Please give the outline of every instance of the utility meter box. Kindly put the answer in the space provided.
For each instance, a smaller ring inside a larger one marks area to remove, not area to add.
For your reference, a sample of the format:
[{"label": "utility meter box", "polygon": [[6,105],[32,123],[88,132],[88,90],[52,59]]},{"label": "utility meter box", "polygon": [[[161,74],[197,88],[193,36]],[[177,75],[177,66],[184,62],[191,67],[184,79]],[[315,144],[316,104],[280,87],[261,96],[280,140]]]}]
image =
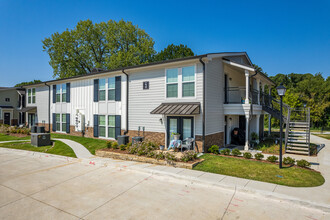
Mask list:
[{"label": "utility meter box", "polygon": [[43,146],[47,146],[51,145],[50,134],[51,133],[31,133],[31,144],[38,147]]},{"label": "utility meter box", "polygon": [[75,131],[80,132],[84,131],[85,129],[85,115],[78,111],[75,116]]}]

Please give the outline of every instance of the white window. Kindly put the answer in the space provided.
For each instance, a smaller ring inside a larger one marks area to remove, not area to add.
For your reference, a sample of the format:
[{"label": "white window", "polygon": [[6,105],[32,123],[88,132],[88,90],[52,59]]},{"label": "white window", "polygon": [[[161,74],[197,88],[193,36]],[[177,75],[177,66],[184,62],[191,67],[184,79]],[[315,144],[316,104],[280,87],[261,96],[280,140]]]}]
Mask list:
[{"label": "white window", "polygon": [[166,97],[169,98],[177,98],[178,96],[178,69],[176,68],[174,69],[168,69],[166,72]]},{"label": "white window", "polygon": [[32,104],[30,103],[34,104],[36,101],[36,92],[35,88],[31,88],[33,89],[28,89],[28,104]]},{"label": "white window", "polygon": [[61,114],[56,114],[56,131],[61,131]]},{"label": "white window", "polygon": [[56,85],[56,102],[61,102],[61,85]]},{"label": "white window", "polygon": [[99,136],[102,137],[106,137],[106,119],[105,115],[99,115]]},{"label": "white window", "polygon": [[62,96],[61,94],[62,98],[62,102],[66,102],[66,91],[67,93],[66,88],[66,84],[62,84],[61,88],[62,86]]},{"label": "white window", "polygon": [[99,100],[101,101],[105,101],[106,99],[106,84],[105,86],[106,82],[105,79],[100,79],[99,82]]},{"label": "white window", "polygon": [[66,125],[67,127],[66,120],[66,114],[62,114],[62,119],[61,123],[62,125],[62,129],[60,129],[64,132],[66,132]]},{"label": "white window", "polygon": [[108,78],[108,100],[115,100],[115,77],[111,77],[113,78]]},{"label": "white window", "polygon": [[182,97],[194,97],[195,95],[195,70],[194,66],[189,66],[191,67],[186,67],[182,68]]},{"label": "white window", "polygon": [[113,115],[109,115],[108,118],[108,137],[111,138],[115,138],[115,116]]}]

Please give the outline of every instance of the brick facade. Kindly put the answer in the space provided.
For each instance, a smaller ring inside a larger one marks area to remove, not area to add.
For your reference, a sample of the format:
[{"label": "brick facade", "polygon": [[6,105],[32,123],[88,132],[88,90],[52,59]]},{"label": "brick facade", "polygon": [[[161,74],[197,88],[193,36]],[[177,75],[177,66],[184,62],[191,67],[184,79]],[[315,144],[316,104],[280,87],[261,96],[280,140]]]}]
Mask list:
[{"label": "brick facade", "polygon": [[[157,143],[161,145],[165,145],[165,133],[161,132],[150,132],[145,131],[144,134],[145,140],[151,141]],[[138,136],[138,131],[133,130],[129,130],[129,132],[125,135],[128,135],[130,138],[130,142],[132,141],[132,137],[137,136]],[[143,132],[141,130],[139,134],[141,136],[143,136]],[[121,130],[121,134],[123,135],[125,131],[126,130]]]},{"label": "brick facade", "polygon": [[[87,127],[86,126],[85,131],[84,137],[88,137],[93,138],[94,136],[94,132],[93,127]],[[70,135],[81,136],[83,136],[82,132],[79,132],[75,131],[75,126],[70,126]]]},{"label": "brick facade", "polygon": [[[223,147],[224,145],[224,132],[214,133],[216,134],[206,135],[205,138],[205,153],[207,153],[208,149],[213,145],[218,145],[219,147]],[[196,140],[196,147],[198,152],[203,152],[203,140],[202,135],[197,135],[195,136]]]}]

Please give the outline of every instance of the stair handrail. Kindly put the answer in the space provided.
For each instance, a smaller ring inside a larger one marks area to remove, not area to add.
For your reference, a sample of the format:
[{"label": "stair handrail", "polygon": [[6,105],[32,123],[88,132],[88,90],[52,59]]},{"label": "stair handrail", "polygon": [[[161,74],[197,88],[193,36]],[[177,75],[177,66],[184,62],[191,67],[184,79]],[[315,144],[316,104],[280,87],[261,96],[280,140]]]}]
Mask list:
[{"label": "stair handrail", "polygon": [[286,124],[285,140],[285,152],[287,149],[288,138],[290,126],[291,108],[289,106],[288,111],[288,112]]}]

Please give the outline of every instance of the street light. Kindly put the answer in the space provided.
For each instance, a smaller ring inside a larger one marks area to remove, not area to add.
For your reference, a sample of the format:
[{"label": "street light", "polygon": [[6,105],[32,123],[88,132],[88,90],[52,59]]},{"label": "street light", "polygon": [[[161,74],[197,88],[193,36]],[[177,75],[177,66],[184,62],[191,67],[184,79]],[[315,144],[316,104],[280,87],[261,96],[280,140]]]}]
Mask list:
[{"label": "street light", "polygon": [[279,168],[282,168],[282,135],[283,131],[282,124],[283,117],[282,116],[282,103],[283,105],[282,99],[285,94],[286,90],[286,87],[283,86],[283,83],[282,83],[276,88],[277,90],[277,92],[280,97],[280,147],[279,152],[280,150],[279,155]]}]

